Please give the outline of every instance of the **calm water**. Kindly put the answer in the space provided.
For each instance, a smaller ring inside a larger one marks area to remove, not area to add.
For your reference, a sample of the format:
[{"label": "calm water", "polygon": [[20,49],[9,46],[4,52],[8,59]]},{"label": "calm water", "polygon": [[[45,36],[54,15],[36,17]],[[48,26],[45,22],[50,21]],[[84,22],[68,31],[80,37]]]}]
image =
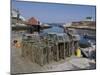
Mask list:
[{"label": "calm water", "polygon": [[[95,44],[96,43],[96,39],[92,39],[85,38],[83,37],[84,33],[86,34],[93,35],[94,38],[95,38],[96,31],[90,30],[78,29],[76,29],[76,31],[80,36],[80,42],[83,43],[88,43],[88,41],[90,41]],[[64,32],[63,28],[62,28],[58,26],[53,25],[55,26],[53,26],[52,24],[52,28],[46,29],[43,30],[44,33],[53,32],[59,33],[63,33]]]},{"label": "calm water", "polygon": [[[88,43],[88,41],[91,41],[93,43],[96,44],[96,39],[88,39],[88,38],[87,39],[82,36],[84,35],[85,32],[86,34],[93,35],[94,36],[94,38],[96,38],[96,31],[93,31],[93,30],[83,30],[83,29],[76,29],[76,32],[80,35],[80,42],[85,44]],[[52,28],[49,28],[49,29],[44,29],[44,30],[42,30],[43,33],[48,33],[49,32],[63,33],[65,31],[63,30],[64,29],[56,25],[52,25]],[[19,32],[12,32],[12,34],[14,34],[14,35],[12,35],[12,38],[18,37],[17,36],[22,36],[22,34],[26,33],[27,32],[19,33]],[[16,35],[15,35],[16,34]]]},{"label": "calm water", "polygon": [[48,32],[46,33],[50,32],[63,33],[64,32],[63,28],[56,26],[52,26],[52,28],[42,30],[44,31],[42,32]]}]

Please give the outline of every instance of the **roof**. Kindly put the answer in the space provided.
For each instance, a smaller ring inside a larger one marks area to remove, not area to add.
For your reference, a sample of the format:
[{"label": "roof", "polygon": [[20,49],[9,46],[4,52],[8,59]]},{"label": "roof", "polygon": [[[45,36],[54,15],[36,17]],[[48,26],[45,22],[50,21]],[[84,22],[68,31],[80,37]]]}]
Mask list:
[{"label": "roof", "polygon": [[33,17],[29,19],[26,23],[28,25],[39,25],[39,21]]}]

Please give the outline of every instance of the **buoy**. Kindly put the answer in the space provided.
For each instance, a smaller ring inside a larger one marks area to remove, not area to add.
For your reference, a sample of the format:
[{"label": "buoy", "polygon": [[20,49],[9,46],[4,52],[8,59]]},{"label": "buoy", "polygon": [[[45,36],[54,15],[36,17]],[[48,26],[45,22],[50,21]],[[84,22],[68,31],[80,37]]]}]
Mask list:
[{"label": "buoy", "polygon": [[21,46],[19,42],[18,41],[15,45],[16,48],[20,48]]},{"label": "buoy", "polygon": [[78,48],[76,51],[76,55],[77,57],[81,57],[81,50]]},{"label": "buoy", "polygon": [[13,42],[15,47],[18,48],[22,47],[21,46],[20,42],[18,40],[14,40]]}]

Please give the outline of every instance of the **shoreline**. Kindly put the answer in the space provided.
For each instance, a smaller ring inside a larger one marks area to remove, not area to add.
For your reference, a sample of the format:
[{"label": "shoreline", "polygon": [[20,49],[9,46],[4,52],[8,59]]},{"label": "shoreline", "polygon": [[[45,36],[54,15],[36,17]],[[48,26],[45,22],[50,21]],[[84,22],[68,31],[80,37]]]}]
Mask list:
[{"label": "shoreline", "polygon": [[92,30],[96,30],[96,28],[95,27],[91,27],[79,26],[81,27],[74,26],[71,26],[67,27],[64,28],[70,28],[79,29],[83,29]]}]

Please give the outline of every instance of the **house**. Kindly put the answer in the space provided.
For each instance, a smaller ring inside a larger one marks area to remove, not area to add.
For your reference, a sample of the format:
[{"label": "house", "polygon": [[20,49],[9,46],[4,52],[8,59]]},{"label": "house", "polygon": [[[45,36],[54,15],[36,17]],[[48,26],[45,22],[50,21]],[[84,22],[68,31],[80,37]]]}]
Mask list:
[{"label": "house", "polygon": [[40,22],[35,18],[33,17],[29,19],[24,23],[29,27],[31,28],[27,31],[30,33],[36,32],[40,32]]},{"label": "house", "polygon": [[25,19],[20,13],[19,10],[15,9],[12,9],[11,14],[11,18],[12,26],[23,25],[24,25]]}]

